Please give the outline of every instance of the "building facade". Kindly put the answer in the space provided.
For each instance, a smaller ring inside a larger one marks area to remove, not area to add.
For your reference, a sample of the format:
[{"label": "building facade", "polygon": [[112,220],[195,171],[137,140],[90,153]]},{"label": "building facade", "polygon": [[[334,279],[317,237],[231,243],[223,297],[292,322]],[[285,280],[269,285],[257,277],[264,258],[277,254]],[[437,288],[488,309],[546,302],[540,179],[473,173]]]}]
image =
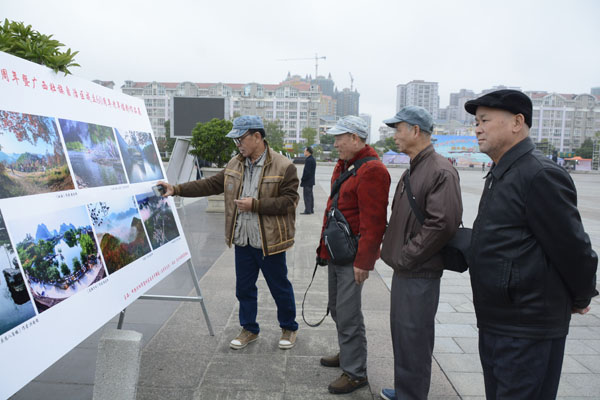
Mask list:
[{"label": "building facade", "polygon": [[356,89],[352,90],[348,88],[344,88],[341,92],[336,90],[335,94],[336,104],[336,115],[340,117],[351,115],[359,116],[359,103],[360,93]]},{"label": "building facade", "polygon": [[397,85],[397,91],[396,112],[406,106],[419,106],[424,108],[430,112],[434,119],[438,119],[439,100],[438,87],[438,82],[428,82],[421,80],[414,80],[405,84],[401,84]]},{"label": "building facade", "polygon": [[155,82],[142,82],[126,81],[121,88],[123,93],[143,99],[148,113],[155,136],[165,136],[165,130],[164,124],[171,116],[171,100],[174,96],[197,97],[226,97],[230,99],[230,119],[237,115],[260,115],[264,120],[278,121],[285,134],[285,141],[289,143],[302,141],[301,132],[306,127],[319,128],[319,110],[321,99],[321,92],[318,84],[306,81],[296,76],[292,76],[279,84],[265,84],[255,83],[237,84],[233,83]]},{"label": "building facade", "polygon": [[536,143],[546,140],[560,152],[570,152],[580,147],[586,138],[595,138],[595,134],[600,131],[600,97],[589,94],[563,94],[531,91],[525,93],[531,98],[533,105],[533,111],[532,126],[530,130],[530,136]]}]

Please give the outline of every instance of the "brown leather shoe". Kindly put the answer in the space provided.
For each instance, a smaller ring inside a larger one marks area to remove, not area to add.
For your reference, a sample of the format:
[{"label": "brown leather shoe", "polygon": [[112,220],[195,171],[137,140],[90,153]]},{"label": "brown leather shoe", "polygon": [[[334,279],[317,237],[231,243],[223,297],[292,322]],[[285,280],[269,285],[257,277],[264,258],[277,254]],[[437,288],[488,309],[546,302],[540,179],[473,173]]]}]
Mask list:
[{"label": "brown leather shoe", "polygon": [[322,357],[320,360],[320,364],[326,367],[339,367],[340,365],[339,353],[335,355],[327,357]]},{"label": "brown leather shoe", "polygon": [[345,394],[350,393],[354,391],[367,385],[368,383],[368,379],[366,376],[365,378],[353,379],[347,374],[344,372],[340,377],[331,383],[328,387],[329,392],[333,394]]}]

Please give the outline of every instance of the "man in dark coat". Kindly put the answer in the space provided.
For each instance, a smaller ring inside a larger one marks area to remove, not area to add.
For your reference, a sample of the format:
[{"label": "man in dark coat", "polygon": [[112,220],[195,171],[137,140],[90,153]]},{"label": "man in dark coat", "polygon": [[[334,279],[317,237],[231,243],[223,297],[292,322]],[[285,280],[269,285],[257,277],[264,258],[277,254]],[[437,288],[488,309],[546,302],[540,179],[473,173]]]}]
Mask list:
[{"label": "man in dark coat", "polygon": [[465,103],[466,111],[475,115],[476,123],[475,131],[481,151],[491,157],[493,164],[487,176],[472,234],[471,248],[468,261],[479,335],[479,347],[487,399],[536,400],[554,399],[557,393],[571,314],[586,314],[592,298],[596,293],[597,254],[592,250],[589,237],[584,230],[578,209],[575,185],[567,172],[538,151],[528,136],[532,121],[532,103],[528,96],[516,90],[498,90]]},{"label": "man in dark coat", "polygon": [[310,146],[305,148],[304,153],[305,157],[305,163],[301,180],[300,186],[303,187],[303,197],[305,206],[305,210],[301,214],[314,214],[314,206],[313,187],[315,183],[316,162],[313,156],[313,150]]}]

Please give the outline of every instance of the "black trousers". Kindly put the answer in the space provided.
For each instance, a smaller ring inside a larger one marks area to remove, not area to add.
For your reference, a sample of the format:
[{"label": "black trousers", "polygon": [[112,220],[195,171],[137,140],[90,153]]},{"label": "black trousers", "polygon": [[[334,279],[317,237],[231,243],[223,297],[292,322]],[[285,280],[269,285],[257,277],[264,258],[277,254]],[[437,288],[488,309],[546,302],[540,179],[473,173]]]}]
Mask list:
[{"label": "black trousers", "polygon": [[485,391],[487,400],[551,400],[556,398],[562,367],[566,337],[555,339],[547,339],[543,340],[519,338],[497,335],[479,331],[479,352],[484,374]]},{"label": "black trousers", "polygon": [[314,211],[314,202],[313,191],[313,187],[312,185],[310,186],[304,186],[303,189],[303,197],[304,201],[305,207],[304,213],[313,213]]}]

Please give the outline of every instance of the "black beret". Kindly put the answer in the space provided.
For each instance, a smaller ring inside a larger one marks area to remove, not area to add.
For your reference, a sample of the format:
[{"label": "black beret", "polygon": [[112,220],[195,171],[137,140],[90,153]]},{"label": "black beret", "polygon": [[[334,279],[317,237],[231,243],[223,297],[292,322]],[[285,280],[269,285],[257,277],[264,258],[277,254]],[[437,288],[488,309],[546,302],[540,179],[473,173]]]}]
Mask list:
[{"label": "black beret", "polygon": [[532,103],[529,97],[521,91],[504,89],[488,93],[474,100],[467,101],[464,106],[466,111],[471,114],[475,115],[478,106],[482,106],[501,109],[508,111],[514,114],[523,114],[526,123],[531,129],[532,123]]}]

